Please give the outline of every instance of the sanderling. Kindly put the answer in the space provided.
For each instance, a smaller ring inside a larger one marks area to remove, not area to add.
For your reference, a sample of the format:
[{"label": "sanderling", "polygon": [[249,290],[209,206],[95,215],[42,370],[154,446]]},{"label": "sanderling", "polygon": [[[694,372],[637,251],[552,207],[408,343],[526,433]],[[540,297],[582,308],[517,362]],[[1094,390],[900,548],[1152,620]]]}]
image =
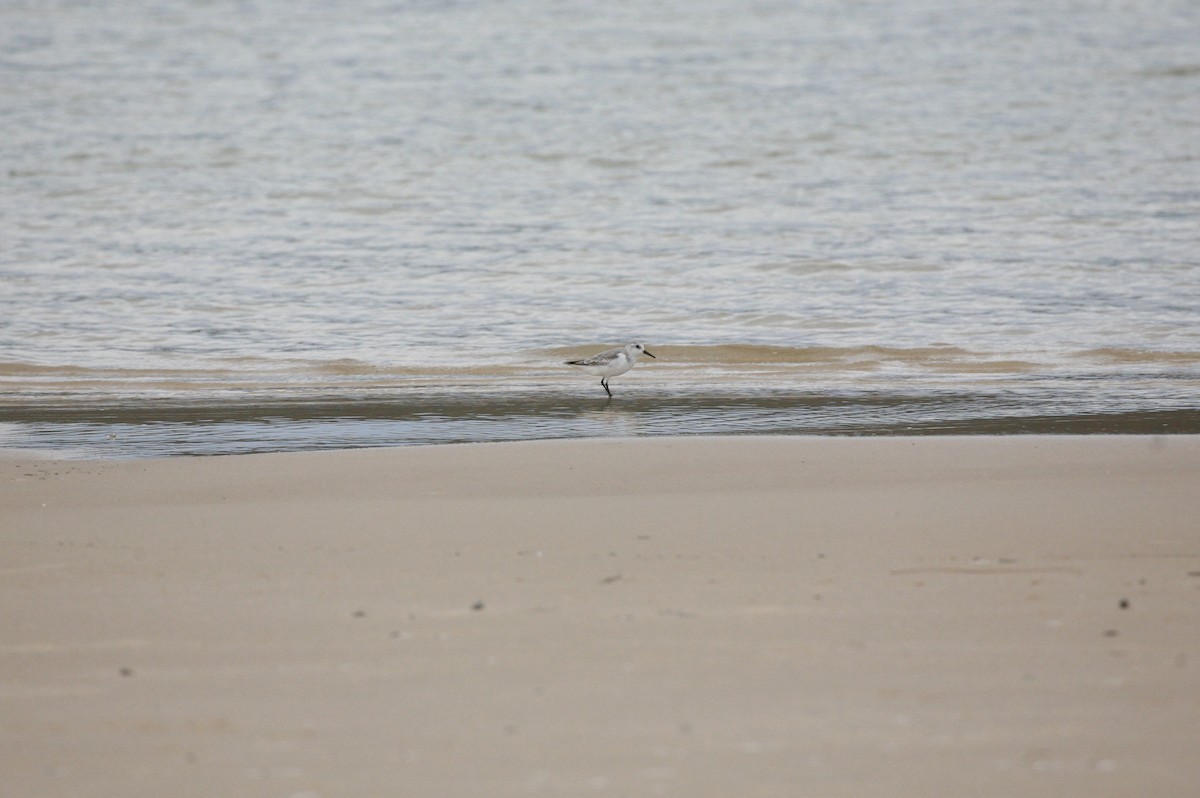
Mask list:
[{"label": "sanderling", "polygon": [[623,374],[631,369],[642,354],[655,358],[642,344],[631,343],[621,347],[611,349],[581,360],[566,361],[566,364],[578,367],[589,374],[601,377],[601,383],[609,397],[613,396],[607,382],[609,378]]}]

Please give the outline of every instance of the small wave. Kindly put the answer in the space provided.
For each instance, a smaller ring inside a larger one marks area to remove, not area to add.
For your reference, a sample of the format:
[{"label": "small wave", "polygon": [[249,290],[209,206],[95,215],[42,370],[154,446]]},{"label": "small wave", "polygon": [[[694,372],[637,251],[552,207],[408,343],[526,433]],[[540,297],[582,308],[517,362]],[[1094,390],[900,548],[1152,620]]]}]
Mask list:
[{"label": "small wave", "polygon": [[639,160],[626,158],[596,157],[588,158],[587,164],[603,169],[628,169],[637,168],[640,164]]},{"label": "small wave", "polygon": [[34,375],[59,373],[59,368],[51,366],[44,366],[26,363],[0,362],[0,376],[29,376]]},{"label": "small wave", "polygon": [[0,361],[0,377],[51,377],[67,379],[76,378],[105,379],[130,379],[152,377],[167,377],[176,378],[181,376],[212,377],[227,374],[225,370],[208,368],[200,369],[156,368],[103,367],[62,364],[51,365],[22,362]]},{"label": "small wave", "polygon": [[1127,348],[1108,347],[1085,350],[1079,353],[1083,357],[1127,364],[1200,364],[1200,352],[1194,351],[1164,351]]},{"label": "small wave", "polygon": [[48,365],[23,362],[0,362],[0,378],[52,378],[66,380],[111,380],[116,381],[141,379],[186,381],[190,379],[207,381],[224,379],[237,381],[244,380],[247,374],[304,375],[343,377],[405,378],[410,377],[460,375],[465,377],[484,376],[503,376],[524,371],[517,366],[488,364],[474,365],[376,364],[349,358],[330,360],[313,360],[289,358],[277,359],[254,356],[222,359],[229,367],[172,368],[168,367],[146,368],[86,366],[67,364]]},{"label": "small wave", "polygon": [[[850,347],[786,347],[751,344],[693,345],[650,345],[649,349],[657,356],[656,365],[680,369],[695,367],[707,369],[724,368],[736,372],[761,369],[785,369],[807,367],[825,370],[847,369],[855,371],[872,370],[890,365],[921,369],[948,374],[1025,374],[1041,368],[1041,364],[1021,359],[971,351],[959,347],[947,345],[908,348],[873,345]],[[560,347],[544,351],[546,355],[563,359],[585,356],[606,347],[602,345],[587,347]]]},{"label": "small wave", "polygon": [[366,377],[382,379],[399,379],[429,377],[460,377],[464,378],[513,376],[527,372],[527,368],[511,365],[484,364],[460,365],[379,365],[353,360],[338,360],[334,361],[310,361],[294,364],[294,371],[322,376],[343,377]]},{"label": "small wave", "polygon": [[1171,66],[1147,69],[1141,70],[1135,73],[1139,77],[1155,79],[1162,78],[1191,78],[1200,75],[1200,64],[1180,64]]}]

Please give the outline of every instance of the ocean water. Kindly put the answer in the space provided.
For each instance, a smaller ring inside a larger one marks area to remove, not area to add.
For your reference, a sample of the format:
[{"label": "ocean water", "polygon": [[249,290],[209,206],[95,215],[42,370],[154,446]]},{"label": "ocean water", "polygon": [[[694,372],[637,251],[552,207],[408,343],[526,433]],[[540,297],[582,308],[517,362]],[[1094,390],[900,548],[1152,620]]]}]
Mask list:
[{"label": "ocean water", "polygon": [[[63,456],[121,457],[576,436],[741,433],[1200,432],[1200,3],[1179,1],[725,0],[378,0],[109,0],[8,0],[0,11],[0,448],[46,449]],[[561,363],[625,341],[642,341],[659,357],[612,381],[615,398]]]}]

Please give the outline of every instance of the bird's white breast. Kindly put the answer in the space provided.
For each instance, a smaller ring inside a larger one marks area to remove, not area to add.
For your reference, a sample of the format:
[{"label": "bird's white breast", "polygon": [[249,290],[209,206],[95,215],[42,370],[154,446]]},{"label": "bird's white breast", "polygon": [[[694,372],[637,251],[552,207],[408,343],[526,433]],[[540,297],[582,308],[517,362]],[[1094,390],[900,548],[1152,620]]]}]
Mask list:
[{"label": "bird's white breast", "polygon": [[624,373],[632,367],[632,360],[623,352],[616,355],[612,360],[597,367],[596,373],[606,377],[619,375]]}]

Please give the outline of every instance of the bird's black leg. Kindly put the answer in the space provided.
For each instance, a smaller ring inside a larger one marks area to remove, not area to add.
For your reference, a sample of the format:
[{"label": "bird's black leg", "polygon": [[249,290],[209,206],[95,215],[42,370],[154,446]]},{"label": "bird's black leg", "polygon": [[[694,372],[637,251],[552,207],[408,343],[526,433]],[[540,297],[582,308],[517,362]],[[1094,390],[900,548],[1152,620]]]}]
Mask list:
[{"label": "bird's black leg", "polygon": [[603,377],[601,380],[601,384],[604,388],[608,396],[611,398],[613,395],[607,384],[606,380]]}]

